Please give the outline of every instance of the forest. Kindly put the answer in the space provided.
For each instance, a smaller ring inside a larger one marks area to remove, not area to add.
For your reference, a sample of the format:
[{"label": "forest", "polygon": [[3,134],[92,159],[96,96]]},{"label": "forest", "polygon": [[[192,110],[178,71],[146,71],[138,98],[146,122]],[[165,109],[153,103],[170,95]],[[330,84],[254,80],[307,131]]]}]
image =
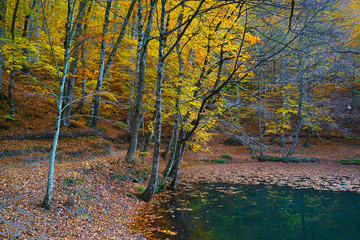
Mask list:
[{"label": "forest", "polygon": [[[120,194],[127,202],[139,198],[144,206],[159,193],[177,190],[182,178],[195,183],[199,173],[211,182],[209,169],[192,169],[181,175],[182,168],[200,164],[221,166],[214,170],[218,176],[225,175],[227,165],[235,155],[235,149],[245,149],[246,159],[260,164],[319,163],[317,148],[326,143],[327,155],[320,157],[320,162],[341,153],[345,153],[336,160],[358,172],[360,163],[360,57],[360,2],[356,0],[183,0],[66,0],[0,0],[0,118],[1,200],[7,203],[1,205],[0,225],[5,237],[38,237],[39,230],[17,227],[10,231],[10,207],[15,208],[16,199],[22,199],[32,206],[33,218],[50,214],[43,210],[63,209],[63,205],[74,207],[88,197],[111,188],[109,207]],[[79,216],[89,219],[92,199],[82,206]],[[62,235],[61,230],[50,237],[81,238],[86,235]],[[128,230],[119,230],[123,235],[97,235],[102,238],[113,236],[121,238],[130,234]],[[26,183],[23,190],[16,190],[21,181]],[[96,180],[101,182],[103,190],[97,189]],[[223,153],[220,158],[214,154],[215,150]],[[92,150],[80,150],[86,146],[92,146]],[[18,182],[10,177],[19,175]],[[94,181],[86,188],[86,181]],[[352,191],[360,191],[357,186]]]}]

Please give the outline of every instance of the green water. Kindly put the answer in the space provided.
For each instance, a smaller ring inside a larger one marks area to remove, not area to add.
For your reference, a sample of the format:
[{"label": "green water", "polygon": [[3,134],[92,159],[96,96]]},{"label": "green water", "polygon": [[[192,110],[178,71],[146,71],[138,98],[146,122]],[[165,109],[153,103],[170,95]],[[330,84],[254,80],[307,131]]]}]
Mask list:
[{"label": "green water", "polygon": [[298,190],[285,187],[226,185],[202,184],[190,190],[184,191],[179,195],[166,200],[157,211],[164,216],[158,223],[160,227],[178,233],[174,236],[163,234],[158,235],[158,239],[224,239],[228,240],[233,239],[243,240],[248,239],[275,240],[279,239],[314,240],[336,239],[353,240],[360,239],[360,194],[348,192],[341,192],[319,191],[306,189]]}]

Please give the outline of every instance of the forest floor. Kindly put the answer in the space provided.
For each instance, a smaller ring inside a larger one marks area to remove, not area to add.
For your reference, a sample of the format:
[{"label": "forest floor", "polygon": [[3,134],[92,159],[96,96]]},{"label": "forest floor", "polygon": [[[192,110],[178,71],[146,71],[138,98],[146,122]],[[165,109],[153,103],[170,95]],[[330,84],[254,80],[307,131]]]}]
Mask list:
[{"label": "forest floor", "polygon": [[[138,160],[136,164],[129,164],[124,161],[127,145],[126,133],[128,129],[113,124],[109,121],[100,120],[98,132],[86,127],[86,117],[74,117],[71,128],[62,128],[56,160],[52,207],[50,211],[40,207],[46,188],[49,156],[53,126],[56,115],[53,101],[46,96],[35,92],[18,84],[15,93],[17,114],[13,121],[6,118],[6,101],[2,100],[0,106],[0,239],[157,239],[157,232],[172,234],[168,230],[154,224],[155,220],[161,216],[154,215],[152,208],[161,197],[171,192],[165,191],[155,196],[151,203],[144,203],[135,197],[145,188],[152,158],[148,155],[145,162]],[[215,182],[254,184],[264,183],[269,184],[288,185],[300,188],[309,188],[360,192],[360,165],[344,165],[338,162],[342,159],[360,159],[360,143],[358,139],[348,140],[336,138],[330,142],[313,138],[311,147],[305,148],[299,144],[295,156],[300,157],[317,157],[319,162],[309,163],[258,162],[245,146],[232,146],[226,144],[227,136],[217,135],[207,146],[212,152],[193,152],[189,151],[185,153],[180,173],[180,187],[186,187],[186,183]],[[220,159],[223,154],[228,154],[233,159],[227,159],[225,163],[219,163],[203,160]],[[110,116],[103,116],[112,119],[120,119],[124,112],[117,112]],[[268,150],[266,154],[279,156],[281,153]],[[164,167],[166,162],[161,158],[160,167]]]},{"label": "forest floor", "polygon": [[[163,194],[171,194],[165,191],[148,204],[137,199],[140,189],[146,186],[146,180],[150,167],[151,156],[144,162],[140,161],[131,165],[124,162],[126,145],[94,136],[64,138],[60,140],[55,169],[54,192],[51,212],[39,207],[44,196],[46,185],[48,166],[47,162],[52,140],[8,140],[0,141],[0,238],[39,239],[156,239],[156,232],[166,233],[167,230],[153,224],[155,219],[162,216],[153,216],[152,207]],[[316,157],[320,161],[311,163],[260,162],[251,155],[245,146],[232,146],[225,144],[226,136],[219,135],[208,146],[211,152],[186,152],[180,173],[180,187],[186,187],[187,183],[212,182],[289,185],[298,188],[309,188],[360,192],[360,165],[344,165],[338,162],[342,159],[360,158],[360,144],[357,140],[331,143],[317,139],[312,140],[313,145],[307,148],[298,145],[296,157]],[[227,159],[225,163],[216,163],[203,160],[218,159],[227,154],[233,159]],[[278,155],[280,153],[267,151],[267,154]],[[167,163],[162,159],[161,168]],[[120,158],[120,164],[116,163]]]},{"label": "forest floor", "polygon": [[[73,139],[62,139],[59,143],[59,149],[56,160],[53,196],[51,210],[46,210],[40,207],[46,188],[48,168],[48,157],[51,140],[0,141],[0,160],[0,239],[137,239],[144,239],[144,234],[137,234],[134,230],[137,224],[135,217],[138,210],[143,203],[134,196],[138,192],[136,182],[144,179],[143,166],[123,163],[124,150],[114,149],[110,142],[98,137],[81,137]],[[120,164],[116,163],[120,158]]]}]

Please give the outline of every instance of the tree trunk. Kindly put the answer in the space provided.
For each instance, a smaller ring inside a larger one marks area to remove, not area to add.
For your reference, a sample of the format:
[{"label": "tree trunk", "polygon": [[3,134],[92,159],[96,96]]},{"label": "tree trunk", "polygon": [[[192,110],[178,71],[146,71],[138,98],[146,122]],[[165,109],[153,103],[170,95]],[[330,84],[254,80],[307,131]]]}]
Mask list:
[{"label": "tree trunk", "polygon": [[[15,63],[13,60],[13,65],[11,71],[10,82],[8,88],[8,97],[9,111],[10,119],[12,120],[15,114],[15,109],[13,95],[13,87],[15,79]],[[16,40],[15,39],[15,32],[17,13],[19,5],[20,0],[17,0],[15,4],[15,5],[12,18],[11,29],[11,33],[12,41]]]},{"label": "tree trunk", "polygon": [[[89,122],[89,126],[95,129],[97,125],[100,109],[100,96],[102,88],[103,83],[109,69],[112,65],[115,55],[123,39],[128,23],[136,2],[136,0],[132,0],[131,4],[129,8],[123,24],[118,38],[105,64],[106,46],[106,36],[108,28],[109,22],[109,17],[111,2],[113,0],[108,0],[105,17],[105,21],[104,25],[102,45],[100,54],[100,58],[99,75],[96,88],[95,90],[96,92],[93,97],[90,114]],[[109,12],[108,10],[109,7]]]},{"label": "tree trunk", "polygon": [[164,159],[170,150],[172,146],[172,144],[174,140],[175,133],[177,126],[176,128],[175,123],[171,134],[171,136],[169,142],[164,152],[161,153],[161,155]]},{"label": "tree trunk", "polygon": [[2,71],[4,63],[3,55],[2,50],[4,44],[5,32],[6,11],[7,9],[7,0],[0,0],[0,100],[3,99],[5,99],[5,94],[3,93],[2,80]]},{"label": "tree trunk", "polygon": [[[81,91],[81,98],[78,105],[77,106],[73,111],[71,114],[73,115],[77,113],[78,112],[82,113],[83,107],[84,107],[87,93],[86,92],[87,79],[83,76],[82,78]],[[88,54],[85,54],[85,43],[82,44],[81,52],[82,66],[85,67],[86,63],[86,55]]]},{"label": "tree trunk", "polygon": [[148,186],[142,196],[145,202],[151,199],[155,192],[157,184],[158,172],[161,142],[161,135],[162,113],[162,93],[165,61],[164,54],[164,50],[166,41],[165,32],[165,16],[166,12],[165,8],[166,0],[161,0],[161,16],[160,21],[161,21],[159,41],[159,56],[157,72],[157,86],[156,97],[155,110],[154,139],[154,145],[153,160],[151,177]]},{"label": "tree trunk", "polygon": [[146,138],[145,137],[144,135],[144,141],[142,146],[140,155],[143,157],[145,152],[146,154],[149,150],[150,146],[153,136],[154,131],[152,129],[148,134]]},{"label": "tree trunk", "polygon": [[90,114],[89,125],[90,127],[95,129],[98,121],[98,119],[100,108],[100,96],[102,88],[104,77],[105,60],[106,54],[106,46],[107,42],[106,39],[108,30],[109,22],[109,18],[111,7],[112,0],[107,0],[106,10],[102,36],[100,55],[99,74],[95,91],[95,93],[93,96]]},{"label": "tree trunk", "polygon": [[135,70],[134,79],[130,79],[129,90],[128,104],[128,108],[126,116],[126,124],[131,127],[131,119],[134,112],[134,109],[136,105],[136,97],[134,100],[135,93],[135,89],[137,89],[137,87],[139,79],[139,74],[140,60],[141,56],[140,56],[143,43],[143,5],[142,0],[138,0],[137,24],[137,29],[133,27],[133,30],[137,30],[138,31],[133,31],[133,37],[137,37],[137,48],[135,64]]},{"label": "tree trunk", "polygon": [[[82,86],[81,94],[81,98],[78,105],[77,106],[73,111],[71,114],[72,115],[76,114],[78,112],[82,113],[86,98],[87,93],[86,92],[86,86],[87,80],[84,75],[83,77],[82,75],[82,82],[81,86]],[[83,69],[85,69],[87,58],[88,52],[86,48],[85,42],[84,38],[83,41],[81,45],[81,64]],[[89,16],[91,12],[93,3],[94,2],[90,1],[87,11],[84,25],[83,30],[84,34],[87,29]]]},{"label": "tree trunk", "polygon": [[258,123],[260,142],[260,154],[259,159],[260,161],[264,160],[264,138],[262,128],[262,86],[261,88],[262,80],[262,74],[263,76],[262,69],[262,65],[260,65],[260,74],[258,82]]},{"label": "tree trunk", "polygon": [[[181,46],[181,42],[179,40],[176,46],[176,52],[178,57],[179,69],[179,81],[180,79],[177,89],[177,93],[175,109],[176,112],[175,117],[173,130],[172,135],[172,141],[170,141],[169,146],[171,146],[171,153],[166,167],[164,171],[163,172],[163,179],[164,177],[163,185],[165,185],[168,177],[174,165],[178,147],[179,141],[179,132],[181,112],[180,111],[180,103],[182,92],[182,87],[184,76],[183,71],[184,67],[184,63]],[[178,21],[178,26],[181,26],[183,21],[184,4],[182,4],[182,11],[179,16]],[[163,157],[167,156],[166,155],[166,152],[165,150]],[[181,34],[180,28],[177,34]]]},{"label": "tree trunk", "polygon": [[306,140],[303,146],[305,147],[309,147],[310,145],[311,136],[312,132],[312,128],[309,126],[308,125],[307,131]]},{"label": "tree trunk", "polygon": [[151,28],[155,9],[158,0],[151,0],[151,8],[148,17],[148,21],[144,36],[143,37],[142,46],[139,57],[139,71],[137,88],[136,95],[136,102],[134,114],[133,119],[131,126],[131,138],[129,146],[126,157],[127,161],[131,163],[136,151],[139,125],[140,121],[143,101],[143,96],[145,84],[145,69],[147,54],[148,45],[148,41],[150,37]]},{"label": "tree trunk", "polygon": [[11,71],[10,82],[8,88],[8,103],[10,108],[9,113],[11,121],[12,120],[15,114],[15,109],[13,95],[13,87],[15,79],[15,70],[13,66],[13,69]]},{"label": "tree trunk", "polygon": [[40,33],[39,16],[38,18],[39,12],[39,8],[40,4],[39,0],[34,0],[33,3],[33,10],[35,7],[36,16],[35,18],[33,14],[30,14],[29,18],[28,31],[28,38],[31,39],[36,39],[35,41],[37,42],[36,47],[37,51],[35,53],[32,51],[29,52],[28,62],[31,63],[37,63],[39,60],[39,55],[40,47],[39,43],[40,39]]},{"label": "tree trunk", "polygon": [[291,148],[288,153],[287,152],[286,158],[288,158],[292,156],[299,141],[299,134],[301,129],[302,123],[302,114],[303,110],[302,107],[303,103],[304,87],[304,72],[306,71],[303,67],[303,59],[300,60],[301,74],[300,72],[301,76],[299,77],[299,81],[298,92],[299,90],[298,103],[297,122],[295,132],[295,138]]},{"label": "tree trunk", "polygon": [[281,93],[281,104],[282,112],[281,119],[280,138],[280,146],[281,148],[285,148],[286,143],[285,138],[285,130],[283,126],[285,123],[285,101],[285,78],[284,74],[285,68],[285,60],[283,59],[280,60],[281,64],[280,75]]},{"label": "tree trunk", "polygon": [[181,162],[181,160],[185,151],[186,142],[179,142],[178,146],[177,147],[177,152],[178,152],[175,159],[174,164],[170,173],[170,175],[172,178],[172,180],[169,187],[170,190],[176,190],[178,182],[179,171]]},{"label": "tree trunk", "polygon": [[64,95],[64,104],[63,102],[64,108],[62,117],[63,125],[68,128],[71,124],[71,110],[73,101],[75,82],[76,78],[75,76],[77,73],[78,65],[80,53],[80,49],[81,45],[79,41],[79,37],[82,32],[83,28],[83,21],[85,9],[87,2],[86,0],[82,0],[79,5],[79,11],[76,25],[76,29],[74,37],[75,47],[73,50],[73,55],[72,57],[73,59],[70,64],[69,76],[66,81],[67,81],[67,84],[66,95]]},{"label": "tree trunk", "polygon": [[310,146],[310,142],[312,131],[312,125],[311,114],[312,116],[310,105],[311,107],[311,81],[308,80],[306,83],[307,87],[306,88],[306,101],[307,105],[306,108],[307,112],[306,110],[307,126],[307,134],[305,143],[303,145],[304,147],[308,147]]},{"label": "tree trunk", "polygon": [[[59,85],[59,95],[57,101],[57,116],[55,124],[55,129],[50,157],[48,178],[46,194],[42,203],[41,206],[49,210],[51,201],[53,188],[54,170],[55,157],[61,124],[62,101],[65,83],[66,78],[68,71],[70,59],[70,54],[72,38],[71,34],[73,29],[74,14],[76,5],[76,0],[73,2],[70,0],[68,0],[68,18],[67,23],[68,27],[66,35],[67,36],[65,50],[64,62],[64,66],[63,73],[60,79]],[[54,49],[52,49],[53,53],[54,55]],[[48,39],[51,39],[50,35]]]}]

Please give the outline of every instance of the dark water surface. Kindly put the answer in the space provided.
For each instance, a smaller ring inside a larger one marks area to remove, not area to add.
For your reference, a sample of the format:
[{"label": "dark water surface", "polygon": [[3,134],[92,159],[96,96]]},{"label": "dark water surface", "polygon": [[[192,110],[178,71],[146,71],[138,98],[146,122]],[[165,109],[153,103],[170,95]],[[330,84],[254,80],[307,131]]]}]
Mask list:
[{"label": "dark water surface", "polygon": [[158,223],[164,228],[178,233],[174,236],[165,234],[157,237],[164,239],[224,239],[228,240],[235,239],[243,240],[248,239],[272,239],[321,240],[330,239],[339,240],[343,239],[350,240],[360,239],[360,194],[348,192],[317,191],[310,189],[294,189],[287,187],[265,186],[259,185],[253,186],[235,185],[203,184],[195,187],[191,190],[186,190],[176,197],[171,197],[158,208],[159,214],[165,216]]}]

